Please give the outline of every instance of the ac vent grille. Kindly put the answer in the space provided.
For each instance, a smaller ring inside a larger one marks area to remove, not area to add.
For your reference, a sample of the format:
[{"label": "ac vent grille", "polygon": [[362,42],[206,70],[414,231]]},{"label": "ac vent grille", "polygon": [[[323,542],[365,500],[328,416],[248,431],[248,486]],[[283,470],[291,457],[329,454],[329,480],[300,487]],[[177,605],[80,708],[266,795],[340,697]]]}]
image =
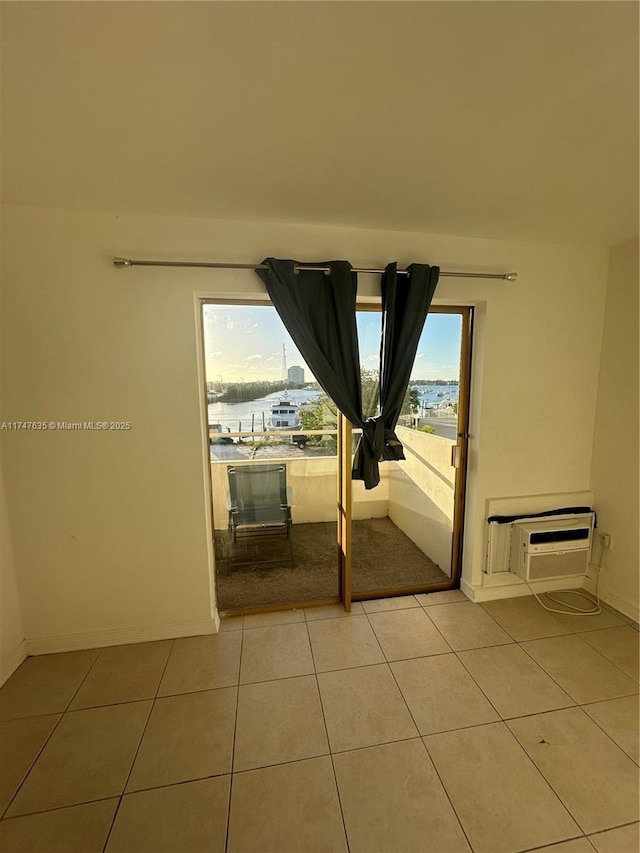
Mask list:
[{"label": "ac vent grille", "polygon": [[573,577],[586,574],[588,566],[588,550],[582,550],[545,554],[529,554],[527,560],[527,575],[529,580],[543,580],[562,577]]}]

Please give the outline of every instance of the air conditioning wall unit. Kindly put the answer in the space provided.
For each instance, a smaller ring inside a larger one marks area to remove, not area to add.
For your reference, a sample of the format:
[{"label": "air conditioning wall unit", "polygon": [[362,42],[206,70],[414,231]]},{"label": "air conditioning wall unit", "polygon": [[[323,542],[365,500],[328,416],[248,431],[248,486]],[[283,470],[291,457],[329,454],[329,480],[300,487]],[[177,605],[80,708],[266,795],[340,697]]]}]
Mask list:
[{"label": "air conditioning wall unit", "polygon": [[590,514],[565,520],[553,519],[546,520],[539,519],[513,525],[511,544],[509,569],[526,581],[538,581],[562,578],[572,578],[587,575],[593,533],[594,515]]}]

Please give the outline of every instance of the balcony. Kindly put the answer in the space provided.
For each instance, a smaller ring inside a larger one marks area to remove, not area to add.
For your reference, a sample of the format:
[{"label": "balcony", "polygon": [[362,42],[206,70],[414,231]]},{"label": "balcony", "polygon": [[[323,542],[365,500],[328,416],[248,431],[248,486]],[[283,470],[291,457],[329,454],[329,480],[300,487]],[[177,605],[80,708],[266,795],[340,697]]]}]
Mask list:
[{"label": "balcony", "polygon": [[[337,597],[339,590],[336,532],[337,457],[329,449],[308,444],[302,451],[283,437],[280,444],[251,443],[251,434],[243,433],[240,444],[213,444],[211,468],[218,608],[225,612],[238,608],[291,603]],[[454,505],[454,471],[451,465],[452,440],[399,426],[397,433],[404,445],[406,461],[381,463],[381,482],[377,488],[366,492],[362,483],[353,481],[352,504],[352,571],[354,595],[381,590],[398,590],[447,581],[450,577]],[[231,544],[228,533],[228,465],[243,466],[277,460],[285,464],[292,497],[292,564],[288,541],[283,537],[258,537]]]}]

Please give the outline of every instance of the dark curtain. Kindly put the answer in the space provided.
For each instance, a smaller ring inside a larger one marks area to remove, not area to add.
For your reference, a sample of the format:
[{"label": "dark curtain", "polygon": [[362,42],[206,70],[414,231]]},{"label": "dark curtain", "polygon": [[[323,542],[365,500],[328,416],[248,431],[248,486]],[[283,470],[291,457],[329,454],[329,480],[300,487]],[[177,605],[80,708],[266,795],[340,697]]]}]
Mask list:
[{"label": "dark curtain", "polygon": [[[388,265],[382,277],[381,287],[382,307],[382,330],[380,354],[380,416],[366,420],[365,431],[369,436],[368,443],[373,447],[377,460],[405,460],[402,444],[395,433],[407,389],[419,341],[439,277],[439,267],[420,264],[413,264],[408,267],[408,274],[398,280],[396,262]],[[366,484],[371,475],[366,471],[370,467],[362,440],[356,450],[352,475],[353,479],[364,479]],[[379,482],[378,462],[372,476]]]},{"label": "dark curtain", "polygon": [[292,260],[278,260],[270,258],[262,262],[269,270],[255,270],[264,283],[275,308],[304,359],[322,387],[344,415],[354,424],[362,426],[361,383],[355,310],[357,286],[357,275],[351,271],[351,265],[345,261],[320,262],[313,265],[330,267],[332,273],[328,275],[321,271],[305,270],[295,274],[294,269],[301,262]]},{"label": "dark curtain", "polygon": [[408,276],[398,285],[396,263],[388,265],[382,279],[383,331],[381,343],[381,416],[363,421],[360,367],[356,321],[357,278],[347,261],[319,262],[313,266],[330,267],[331,274],[313,270],[295,271],[298,261],[268,258],[262,262],[268,269],[255,271],[264,283],[273,304],[304,359],[322,387],[349,421],[364,431],[355,455],[352,478],[364,481],[366,489],[374,488],[380,481],[378,462],[383,459],[404,459],[401,445],[394,432],[408,383],[419,339],[438,278],[439,268],[426,265],[411,265]]}]

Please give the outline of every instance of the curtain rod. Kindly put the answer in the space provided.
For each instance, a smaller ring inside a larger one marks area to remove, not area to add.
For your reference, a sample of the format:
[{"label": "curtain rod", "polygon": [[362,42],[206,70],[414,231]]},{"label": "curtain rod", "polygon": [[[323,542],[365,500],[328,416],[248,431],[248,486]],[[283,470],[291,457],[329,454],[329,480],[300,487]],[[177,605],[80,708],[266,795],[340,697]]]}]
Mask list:
[{"label": "curtain rod", "polygon": [[[113,263],[116,268],[139,266],[148,266],[194,268],[268,270],[267,266],[263,264],[244,264],[205,262],[177,261],[145,260],[138,260],[119,257],[113,257]],[[483,273],[444,271],[440,271],[440,276],[451,277],[487,279],[499,279],[513,282],[517,280],[518,273],[514,272],[504,273]],[[326,266],[299,265],[293,268],[296,273],[303,271],[321,271],[328,275],[332,272],[330,267]],[[385,269],[353,268],[352,272],[359,273],[383,274]],[[408,270],[397,270],[398,274],[408,274]]]}]

